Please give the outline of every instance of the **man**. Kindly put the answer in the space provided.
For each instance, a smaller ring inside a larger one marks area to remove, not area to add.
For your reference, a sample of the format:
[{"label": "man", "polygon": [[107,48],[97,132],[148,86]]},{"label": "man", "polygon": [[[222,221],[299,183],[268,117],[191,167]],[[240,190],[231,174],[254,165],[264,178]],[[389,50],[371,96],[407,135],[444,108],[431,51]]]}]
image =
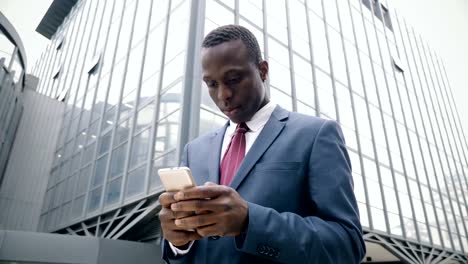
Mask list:
[{"label": "man", "polygon": [[184,151],[182,165],[190,168],[198,186],[175,193],[164,192],[160,197],[161,208],[160,219],[164,235],[163,258],[171,263],[359,263],[366,252],[352,183],[351,166],[341,131],[336,122],[286,111],[270,102],[264,83],[268,76],[268,63],[262,59],[258,43],[252,33],[243,27],[235,25],[218,27],[204,38],[202,52],[202,75],[212,99],[229,120],[226,125],[213,133],[202,136],[187,144]]}]

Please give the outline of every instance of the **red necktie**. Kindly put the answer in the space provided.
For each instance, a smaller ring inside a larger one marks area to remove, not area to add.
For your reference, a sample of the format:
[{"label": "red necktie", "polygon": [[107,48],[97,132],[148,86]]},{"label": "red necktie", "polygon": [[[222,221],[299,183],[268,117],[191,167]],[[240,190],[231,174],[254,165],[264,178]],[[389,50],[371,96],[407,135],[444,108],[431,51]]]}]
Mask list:
[{"label": "red necktie", "polygon": [[240,123],[237,127],[235,133],[230,142],[225,153],[221,163],[221,178],[220,183],[227,186],[230,184],[234,176],[241,164],[245,155],[246,142],[245,138],[245,134],[249,129],[245,123]]}]

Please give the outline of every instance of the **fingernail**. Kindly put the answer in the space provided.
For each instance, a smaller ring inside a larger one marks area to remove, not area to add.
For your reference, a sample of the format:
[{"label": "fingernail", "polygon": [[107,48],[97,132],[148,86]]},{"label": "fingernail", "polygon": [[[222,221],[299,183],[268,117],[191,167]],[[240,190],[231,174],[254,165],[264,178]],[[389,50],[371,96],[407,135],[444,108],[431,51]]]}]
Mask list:
[{"label": "fingernail", "polygon": [[181,223],[181,221],[179,220],[175,220],[175,225],[179,226]]},{"label": "fingernail", "polygon": [[180,200],[184,198],[184,193],[183,192],[179,192],[175,194],[174,197],[176,200]]}]

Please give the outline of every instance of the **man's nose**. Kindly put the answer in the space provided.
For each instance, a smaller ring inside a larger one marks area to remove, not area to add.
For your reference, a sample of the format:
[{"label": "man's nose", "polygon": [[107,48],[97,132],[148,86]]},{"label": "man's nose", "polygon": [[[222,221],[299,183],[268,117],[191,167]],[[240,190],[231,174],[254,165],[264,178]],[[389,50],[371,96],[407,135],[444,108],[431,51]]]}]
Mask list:
[{"label": "man's nose", "polygon": [[218,88],[218,99],[222,101],[227,101],[231,99],[232,95],[232,90],[227,86],[223,84],[220,84]]}]

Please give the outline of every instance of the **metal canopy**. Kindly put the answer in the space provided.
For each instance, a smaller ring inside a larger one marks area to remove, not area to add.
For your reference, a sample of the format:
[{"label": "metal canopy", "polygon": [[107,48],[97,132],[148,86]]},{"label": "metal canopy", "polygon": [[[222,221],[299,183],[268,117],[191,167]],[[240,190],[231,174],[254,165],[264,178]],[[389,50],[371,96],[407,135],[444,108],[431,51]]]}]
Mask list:
[{"label": "metal canopy", "polygon": [[36,29],[36,33],[37,32],[49,39],[54,35],[58,28],[63,22],[65,18],[70,12],[72,8],[77,2],[79,0],[54,0],[44,16]]}]

